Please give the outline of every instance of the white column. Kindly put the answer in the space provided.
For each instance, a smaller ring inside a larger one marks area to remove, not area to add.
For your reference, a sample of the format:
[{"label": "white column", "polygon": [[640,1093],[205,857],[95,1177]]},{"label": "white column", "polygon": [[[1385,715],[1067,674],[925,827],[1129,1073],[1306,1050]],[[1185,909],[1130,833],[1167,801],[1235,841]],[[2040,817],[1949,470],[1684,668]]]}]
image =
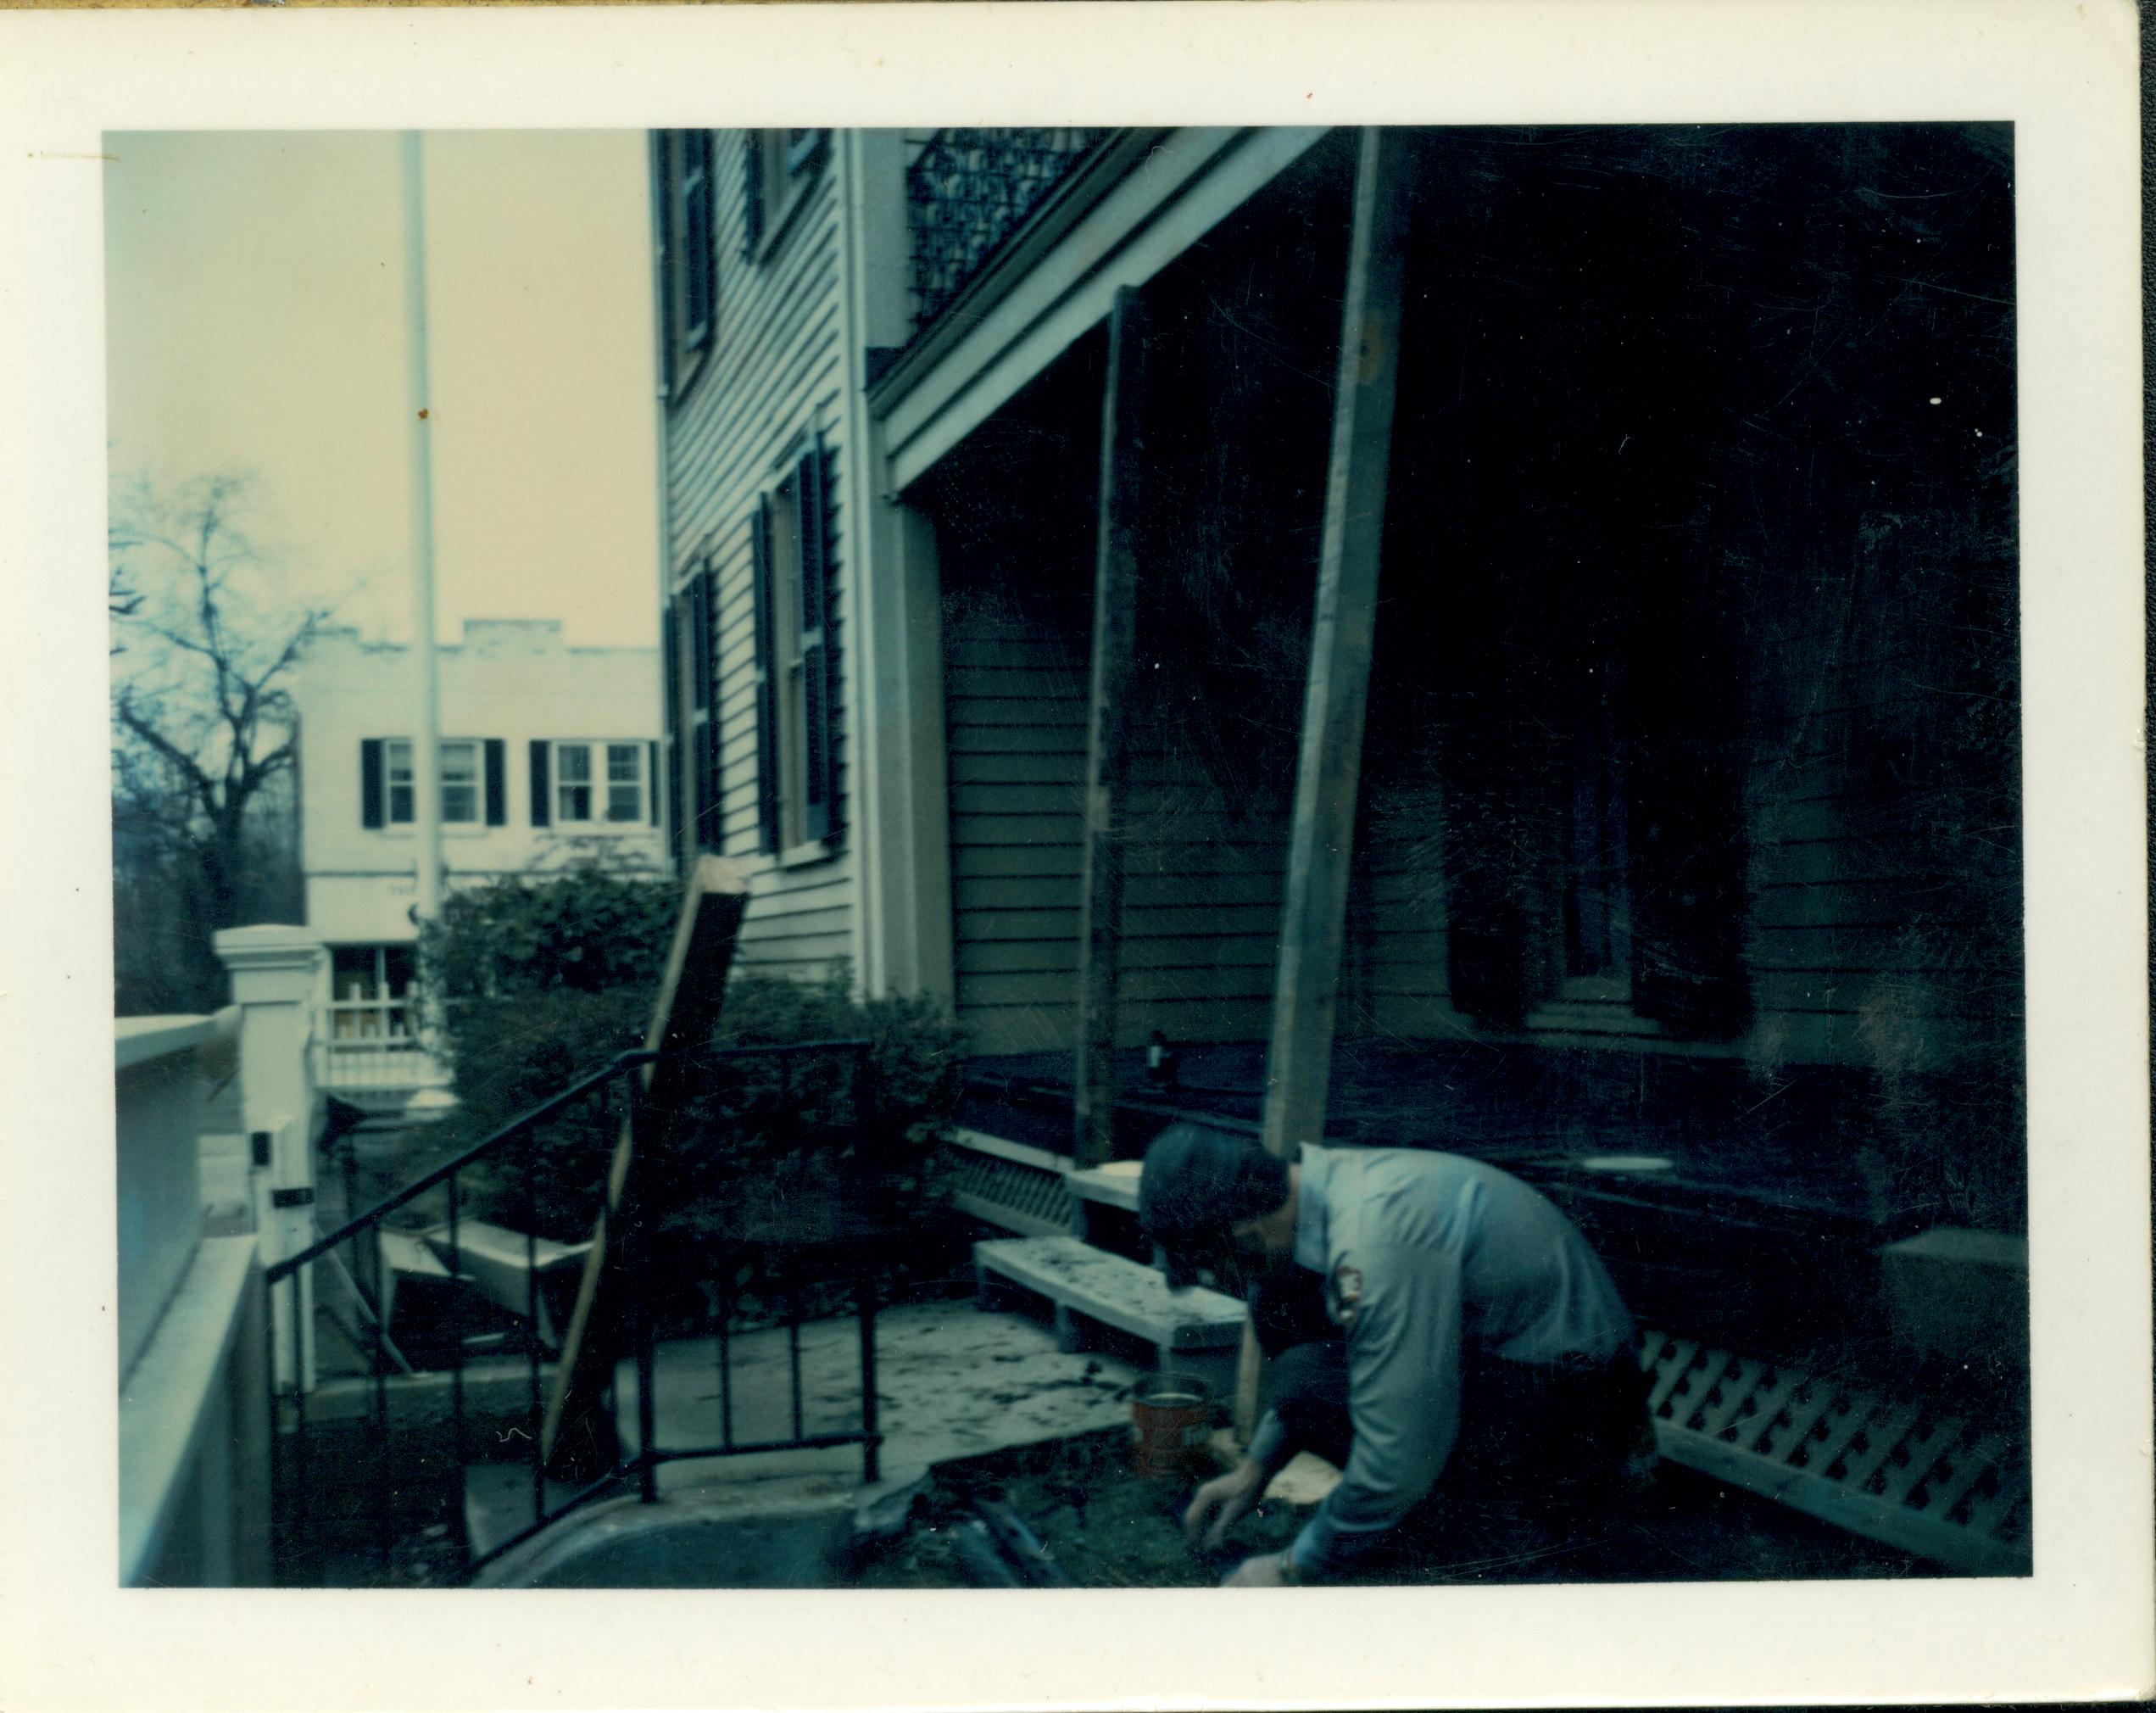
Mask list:
[{"label": "white column", "polygon": [[[327,956],[322,944],[304,928],[265,924],[219,931],[214,948],[231,975],[234,1001],[240,1009],[239,1066],[242,1117],[250,1150],[250,1180],[260,1258],[265,1268],[305,1247],[314,1238],[315,1093],[311,1062],[318,990]],[[312,1389],[314,1367],[312,1267],[303,1269],[298,1281],[301,1348],[296,1375],[293,1362],[291,1287],[280,1286],[272,1295],[277,1384]]]}]

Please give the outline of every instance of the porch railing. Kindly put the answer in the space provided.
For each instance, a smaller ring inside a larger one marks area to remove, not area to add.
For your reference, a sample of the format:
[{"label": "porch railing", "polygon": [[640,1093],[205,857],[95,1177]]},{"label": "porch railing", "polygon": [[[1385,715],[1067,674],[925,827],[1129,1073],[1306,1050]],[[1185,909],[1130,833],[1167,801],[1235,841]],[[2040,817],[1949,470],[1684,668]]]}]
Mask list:
[{"label": "porch railing", "polygon": [[[789,1404],[776,1432],[737,1431],[740,1248],[722,1238],[714,1246],[703,1323],[717,1362],[716,1437],[683,1448],[659,1443],[657,1338],[666,1282],[654,1277],[650,1240],[660,1209],[631,1188],[608,1226],[621,1285],[625,1349],[637,1373],[634,1450],[610,1448],[572,1480],[552,1481],[541,1447],[550,1327],[567,1322],[566,1303],[545,1303],[541,1250],[561,1251],[538,1236],[539,1148],[550,1126],[577,1125],[602,1163],[623,1120],[641,1157],[651,1141],[643,1073],[664,1054],[633,1051],[617,1057],[265,1271],[274,1557],[279,1582],[315,1586],[391,1582],[426,1559],[421,1580],[460,1581],[600,1496],[632,1492],[653,1503],[660,1465],[687,1459],[859,1445],[864,1483],[877,1479],[875,1326],[879,1292],[873,1249],[856,1246],[849,1262],[811,1282],[782,1266],[762,1307],[781,1306],[771,1333],[786,1339]],[[838,1426],[811,1423],[804,1407],[803,1326],[810,1320],[857,1319],[858,1413]],[[465,1533],[463,1483],[471,1470],[508,1444],[527,1472],[529,1518],[498,1539],[475,1544]],[[434,1282],[448,1290],[448,1335],[437,1348],[404,1348],[392,1331],[398,1279],[414,1289],[426,1278],[384,1258],[390,1251],[404,1259],[439,1258]],[[729,1062],[838,1055],[850,1063],[855,1141],[866,1139],[869,1042],[840,1040],[697,1052],[698,1070]],[[504,1303],[499,1227],[482,1246],[466,1175],[482,1171],[491,1179],[491,1211],[521,1225],[522,1302]],[[343,1416],[360,1447],[326,1470],[315,1442],[329,1414]],[[317,1320],[356,1364],[338,1375],[317,1347]],[[442,1379],[446,1368],[447,1422],[440,1424]],[[475,1355],[491,1359],[468,1375]],[[789,1068],[781,1098],[794,1089]],[[699,1388],[712,1371],[698,1364]]]},{"label": "porch railing", "polygon": [[412,1029],[409,996],[373,999],[337,999],[322,1005],[314,1036],[315,1075],[319,1086],[339,1090],[410,1090],[448,1080]]},{"label": "porch railing", "polygon": [[933,132],[907,170],[906,185],[915,288],[920,326],[931,321],[956,297],[988,258],[1074,167],[1111,133],[1107,128],[1050,127],[997,129],[949,127]]}]

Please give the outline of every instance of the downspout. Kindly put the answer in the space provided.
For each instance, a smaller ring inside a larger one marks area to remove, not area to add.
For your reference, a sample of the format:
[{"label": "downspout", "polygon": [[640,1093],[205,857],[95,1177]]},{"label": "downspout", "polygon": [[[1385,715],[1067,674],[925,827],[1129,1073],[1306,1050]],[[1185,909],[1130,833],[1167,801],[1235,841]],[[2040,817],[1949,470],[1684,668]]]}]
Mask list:
[{"label": "downspout", "polygon": [[[669,264],[659,240],[662,229],[660,198],[665,193],[659,143],[655,134],[647,133],[647,210],[652,321],[653,444],[655,482],[656,553],[660,615],[663,615],[673,593],[669,428],[671,397],[667,379],[667,345],[672,334],[666,318],[663,270]],[[660,705],[660,751],[668,780],[673,779],[682,762],[674,738],[673,711],[665,706],[668,663],[661,659],[656,680]],[[655,778],[650,784],[661,808],[661,859],[671,868],[681,831],[671,823],[673,795]],[[663,622],[659,627],[660,646],[664,646],[666,633]]]}]

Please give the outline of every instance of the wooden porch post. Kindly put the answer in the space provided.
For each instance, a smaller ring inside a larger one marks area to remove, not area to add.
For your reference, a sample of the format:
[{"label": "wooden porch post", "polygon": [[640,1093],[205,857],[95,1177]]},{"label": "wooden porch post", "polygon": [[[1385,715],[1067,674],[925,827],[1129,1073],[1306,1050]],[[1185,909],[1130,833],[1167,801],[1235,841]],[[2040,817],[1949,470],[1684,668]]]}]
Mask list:
[{"label": "wooden porch post", "polygon": [[[1410,186],[1405,137],[1397,131],[1370,126],[1361,139],[1318,581],[1292,822],[1262,1132],[1264,1146],[1278,1157],[1323,1135],[1325,1118],[1375,617],[1395,398]],[[1253,1422],[1259,1374],[1255,1341],[1246,1333],[1236,1414],[1238,1428],[1246,1439]]]},{"label": "wooden porch post", "polygon": [[1078,1035],[1074,1085],[1074,1165],[1084,1168],[1102,1164],[1111,1158],[1117,969],[1123,871],[1123,805],[1128,710],[1134,672],[1134,613],[1137,582],[1137,527],[1140,517],[1146,343],[1145,311],[1137,290],[1123,287],[1115,293],[1108,326],[1109,356],[1104,398],[1089,727],[1078,955]]}]

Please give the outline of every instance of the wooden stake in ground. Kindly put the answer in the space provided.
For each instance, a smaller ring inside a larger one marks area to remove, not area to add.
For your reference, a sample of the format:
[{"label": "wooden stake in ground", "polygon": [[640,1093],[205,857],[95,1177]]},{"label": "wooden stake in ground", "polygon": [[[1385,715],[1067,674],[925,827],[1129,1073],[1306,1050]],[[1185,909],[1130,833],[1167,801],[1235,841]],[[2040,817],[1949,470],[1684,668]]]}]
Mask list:
[{"label": "wooden stake in ground", "polygon": [[[1407,137],[1396,129],[1364,129],[1357,171],[1338,383],[1311,654],[1293,813],[1262,1130],[1264,1147],[1279,1157],[1323,1134],[1377,601],[1396,388],[1410,191]],[[1253,1425],[1261,1371],[1254,1337],[1246,1331],[1238,1388],[1236,1427],[1245,1441]]]},{"label": "wooden stake in ground", "polygon": [[[694,1070],[686,1052],[706,1042],[717,1019],[749,890],[749,864],[707,854],[699,857],[690,872],[682,909],[644,1043],[646,1050],[677,1053],[642,1070],[646,1146],[662,1145],[670,1123],[692,1086]],[[625,1113],[610,1168],[604,1203],[598,1216],[542,1430],[542,1459],[550,1471],[588,1465],[591,1450],[606,1448],[598,1460],[610,1465],[612,1435],[600,1402],[623,1350],[620,1246],[609,1247],[610,1225],[617,1218],[630,1186],[638,1141]]]},{"label": "wooden stake in ground", "polygon": [[1117,968],[1123,880],[1123,787],[1127,767],[1128,712],[1134,676],[1134,617],[1144,455],[1142,427],[1145,393],[1146,323],[1143,302],[1135,288],[1122,287],[1115,293],[1108,326],[1109,357],[1104,400],[1089,729],[1078,953],[1078,1040],[1074,1082],[1074,1164],[1082,1169],[1104,1164],[1111,1158]]}]

